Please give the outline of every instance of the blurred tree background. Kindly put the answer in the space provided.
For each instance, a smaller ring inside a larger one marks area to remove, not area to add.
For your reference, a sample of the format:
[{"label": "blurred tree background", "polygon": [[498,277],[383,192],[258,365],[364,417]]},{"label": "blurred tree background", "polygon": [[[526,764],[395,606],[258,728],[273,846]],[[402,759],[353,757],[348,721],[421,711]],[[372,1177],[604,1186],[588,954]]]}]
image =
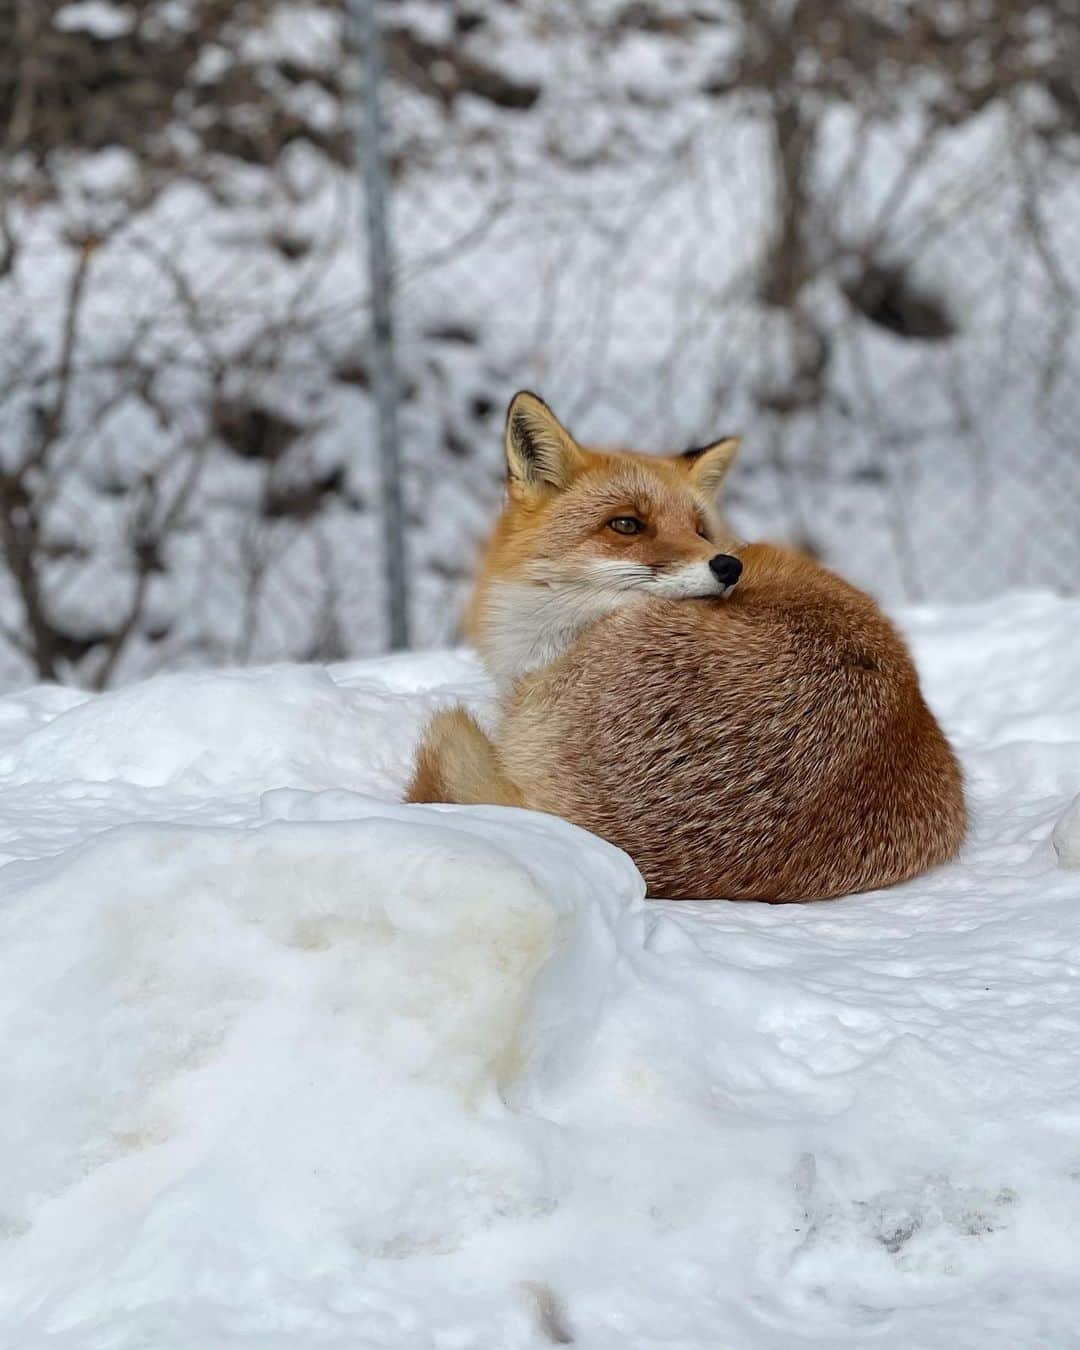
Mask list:
[{"label": "blurred tree background", "polygon": [[[888,598],[990,599],[1011,584],[1075,590],[1080,572],[1080,353],[1074,320],[1080,276],[1080,0],[382,0],[390,198],[414,642],[449,642],[478,540],[499,498],[501,411],[517,386],[537,387],[581,438],[671,450],[736,429],[747,437],[729,508],[742,532],[794,539]],[[171,666],[364,655],[384,645],[361,177],[353,162],[359,64],[342,3],[253,0],[1,0],[0,26],[0,683],[61,678],[100,687]]]}]

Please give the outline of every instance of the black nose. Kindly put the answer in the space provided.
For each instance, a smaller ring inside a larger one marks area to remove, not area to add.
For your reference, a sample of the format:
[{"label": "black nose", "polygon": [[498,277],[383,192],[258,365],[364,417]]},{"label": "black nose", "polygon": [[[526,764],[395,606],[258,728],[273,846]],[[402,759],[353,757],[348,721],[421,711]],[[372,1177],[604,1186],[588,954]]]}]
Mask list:
[{"label": "black nose", "polygon": [[737,582],[743,570],[743,566],[740,560],[732,555],[718,554],[709,561],[709,568],[722,586],[732,586]]}]

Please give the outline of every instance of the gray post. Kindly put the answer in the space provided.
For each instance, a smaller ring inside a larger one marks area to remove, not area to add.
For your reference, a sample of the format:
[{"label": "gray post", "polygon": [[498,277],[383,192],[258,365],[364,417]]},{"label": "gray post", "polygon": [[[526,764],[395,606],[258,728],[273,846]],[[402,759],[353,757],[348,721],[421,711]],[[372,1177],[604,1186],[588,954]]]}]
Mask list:
[{"label": "gray post", "polygon": [[392,284],[387,233],[388,176],[384,157],[380,100],[383,78],[381,41],[376,10],[378,0],[349,0],[349,12],[359,57],[362,90],[356,125],[356,163],[362,174],[366,212],[368,267],[371,291],[371,374],[377,417],[386,616],[391,648],[400,649],[408,646],[408,604],[405,547],[405,531],[398,426],[398,384],[393,345]]}]

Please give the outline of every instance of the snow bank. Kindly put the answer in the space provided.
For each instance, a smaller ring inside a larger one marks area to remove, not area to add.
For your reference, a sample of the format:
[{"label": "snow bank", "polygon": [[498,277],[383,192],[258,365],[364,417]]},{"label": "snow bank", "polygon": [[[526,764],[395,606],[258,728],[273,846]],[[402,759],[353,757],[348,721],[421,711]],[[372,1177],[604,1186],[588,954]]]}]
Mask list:
[{"label": "snow bank", "polygon": [[[8,1106],[0,1123],[0,1231],[6,1240],[0,1306],[15,1344],[120,1318],[134,1339],[147,1334],[166,1304],[183,1328],[232,1308],[253,1335],[267,1290],[355,1275],[365,1264],[455,1250],[474,1230],[551,1210],[560,1196],[541,1140],[520,1129],[501,1098],[503,1086],[528,1075],[528,1045],[520,1029],[534,974],[558,950],[547,980],[574,1013],[593,1002],[615,957],[614,919],[640,901],[644,885],[624,854],[556,820],[508,821],[496,810],[461,819],[433,808],[407,810],[344,792],[317,795],[285,788],[263,799],[264,825],[231,829],[142,823],[107,831],[19,887],[0,912],[4,971],[0,1044]],[[543,1010],[536,1011],[557,1040],[564,1009]],[[604,897],[595,914],[574,922],[594,893]]]},{"label": "snow bank", "polygon": [[1021,595],[991,605],[904,614],[928,692],[963,755],[973,809],[972,838],[958,863],[891,891],[808,907],[643,903],[640,876],[620,852],[555,819],[510,811],[397,805],[421,719],[435,704],[462,697],[483,712],[490,690],[465,656],[436,654],[337,667],[173,676],[98,698],[45,688],[0,701],[0,1063],[0,1345],[104,1347],[534,1347],[545,1343],[542,1311],[589,1348],[892,1344],[913,1349],[1073,1344],[1080,1256],[1080,880],[1059,866],[1050,834],[1080,786],[1080,603]]}]

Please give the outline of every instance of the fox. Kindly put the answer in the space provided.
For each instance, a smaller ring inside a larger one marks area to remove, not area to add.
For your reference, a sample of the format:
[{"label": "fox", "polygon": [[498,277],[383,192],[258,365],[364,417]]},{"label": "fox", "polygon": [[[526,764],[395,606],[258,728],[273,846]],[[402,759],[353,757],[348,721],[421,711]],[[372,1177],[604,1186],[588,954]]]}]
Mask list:
[{"label": "fox", "polygon": [[872,598],[798,550],[736,538],[720,510],[721,489],[739,449],[737,436],[665,457],[585,447],[574,439],[539,395],[521,390],[509,405],[505,426],[506,496],[467,608],[466,629],[498,691],[498,721],[491,735],[461,706],[438,713],[423,731],[407,801],[503,805],[555,814],[617,845],[635,861],[651,897],[788,902],[823,900],[898,884],[956,856],[968,819],[961,771],[955,754],[923,697],[915,666],[901,635]]}]

